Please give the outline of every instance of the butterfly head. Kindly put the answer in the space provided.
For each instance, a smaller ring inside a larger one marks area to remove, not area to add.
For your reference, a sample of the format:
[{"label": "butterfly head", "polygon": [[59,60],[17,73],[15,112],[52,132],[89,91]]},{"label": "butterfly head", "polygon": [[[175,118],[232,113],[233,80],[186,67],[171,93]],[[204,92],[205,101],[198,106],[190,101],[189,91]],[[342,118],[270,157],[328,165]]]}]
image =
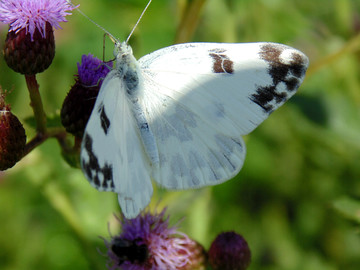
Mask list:
[{"label": "butterfly head", "polygon": [[[130,67],[132,69],[136,69],[136,60],[134,56],[133,57],[133,52],[131,46],[126,42],[116,42],[115,45],[114,51],[113,53],[116,59],[116,63],[117,69],[121,69],[125,66]],[[124,68],[127,69],[126,67]]]},{"label": "butterfly head", "polygon": [[122,59],[128,58],[130,54],[132,57],[133,53],[131,46],[129,45],[125,42],[116,42],[115,44],[115,48],[113,53],[116,58],[117,61],[122,61]]}]

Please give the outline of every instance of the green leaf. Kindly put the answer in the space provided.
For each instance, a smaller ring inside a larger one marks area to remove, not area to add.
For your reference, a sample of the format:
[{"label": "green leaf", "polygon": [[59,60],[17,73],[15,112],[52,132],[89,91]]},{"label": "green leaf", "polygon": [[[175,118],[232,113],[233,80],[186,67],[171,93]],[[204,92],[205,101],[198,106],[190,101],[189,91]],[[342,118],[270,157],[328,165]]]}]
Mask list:
[{"label": "green leaf", "polygon": [[345,197],[335,200],[333,204],[333,205],[336,210],[348,218],[357,222],[360,223],[360,201],[351,198]]},{"label": "green leaf", "polygon": [[[47,122],[46,124],[47,128],[60,127],[62,127],[60,116],[61,115],[50,115],[52,116],[47,116]],[[34,116],[31,116],[26,118],[25,117],[24,122],[35,129],[36,129],[36,122]]]},{"label": "green leaf", "polygon": [[81,168],[80,161],[79,153],[66,153],[63,151],[62,150],[61,154],[63,158],[67,163],[67,164],[73,168]]}]

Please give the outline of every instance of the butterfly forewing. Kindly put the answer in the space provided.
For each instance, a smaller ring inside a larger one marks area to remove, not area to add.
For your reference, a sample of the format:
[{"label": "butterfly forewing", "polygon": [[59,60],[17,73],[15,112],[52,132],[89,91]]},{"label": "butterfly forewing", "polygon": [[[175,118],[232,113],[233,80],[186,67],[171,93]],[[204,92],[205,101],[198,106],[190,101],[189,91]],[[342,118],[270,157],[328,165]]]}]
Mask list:
[{"label": "butterfly forewing", "polygon": [[135,217],[150,201],[152,193],[152,186],[149,174],[149,163],[144,151],[131,108],[131,102],[126,98],[124,84],[116,70],[110,72],[103,83],[90,118],[87,125],[83,139],[81,151],[81,166],[87,178],[91,184],[99,190],[104,191],[112,191],[119,194],[119,202],[123,210],[126,210],[127,216]]},{"label": "butterfly forewing", "polygon": [[214,116],[224,115],[226,119],[232,120],[224,131],[234,135],[245,134],[249,133],[296,92],[304,77],[308,62],[307,57],[299,51],[285,45],[270,43],[247,43],[235,44],[213,43],[189,43],[176,45],[161,49],[143,57],[139,61],[146,82],[145,87],[150,84],[155,85],[156,91],[181,103],[200,114],[203,120],[218,127],[218,122],[214,121]]}]

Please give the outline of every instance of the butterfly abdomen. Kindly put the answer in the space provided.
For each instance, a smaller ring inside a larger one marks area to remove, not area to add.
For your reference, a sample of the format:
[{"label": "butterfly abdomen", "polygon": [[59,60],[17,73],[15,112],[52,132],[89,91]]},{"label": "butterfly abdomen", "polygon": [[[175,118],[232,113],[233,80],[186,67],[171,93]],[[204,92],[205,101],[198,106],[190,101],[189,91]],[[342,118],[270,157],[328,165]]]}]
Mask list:
[{"label": "butterfly abdomen", "polygon": [[143,109],[142,108],[139,103],[137,99],[136,101],[133,101],[133,108],[132,106],[134,116],[136,121],[142,142],[146,153],[148,157],[153,165],[159,163],[159,156],[156,141],[153,133],[150,128]]}]

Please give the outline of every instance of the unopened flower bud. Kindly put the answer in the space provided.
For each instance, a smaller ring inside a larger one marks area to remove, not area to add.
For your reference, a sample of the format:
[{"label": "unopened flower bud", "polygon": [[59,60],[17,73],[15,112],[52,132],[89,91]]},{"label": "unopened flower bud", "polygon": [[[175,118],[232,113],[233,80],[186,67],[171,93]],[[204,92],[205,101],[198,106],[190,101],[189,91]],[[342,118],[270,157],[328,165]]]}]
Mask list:
[{"label": "unopened flower bud", "polygon": [[214,270],[245,270],[250,265],[251,259],[251,253],[247,243],[245,239],[240,235],[234,232],[225,232],[218,235],[211,245],[208,253],[209,261],[211,265]]},{"label": "unopened flower bud", "polygon": [[46,22],[46,38],[42,37],[38,29],[35,29],[32,41],[30,33],[27,33],[26,29],[22,29],[16,33],[12,31],[8,32],[4,48],[4,57],[8,66],[16,72],[27,75],[33,75],[42,72],[48,68],[52,62],[55,54],[55,44],[53,30],[50,24]]},{"label": "unopened flower bud", "polygon": [[18,119],[10,110],[10,106],[5,104],[4,98],[4,94],[0,92],[0,170],[2,171],[12,167],[22,158],[24,151],[26,142],[26,138],[25,131],[22,125]]}]

